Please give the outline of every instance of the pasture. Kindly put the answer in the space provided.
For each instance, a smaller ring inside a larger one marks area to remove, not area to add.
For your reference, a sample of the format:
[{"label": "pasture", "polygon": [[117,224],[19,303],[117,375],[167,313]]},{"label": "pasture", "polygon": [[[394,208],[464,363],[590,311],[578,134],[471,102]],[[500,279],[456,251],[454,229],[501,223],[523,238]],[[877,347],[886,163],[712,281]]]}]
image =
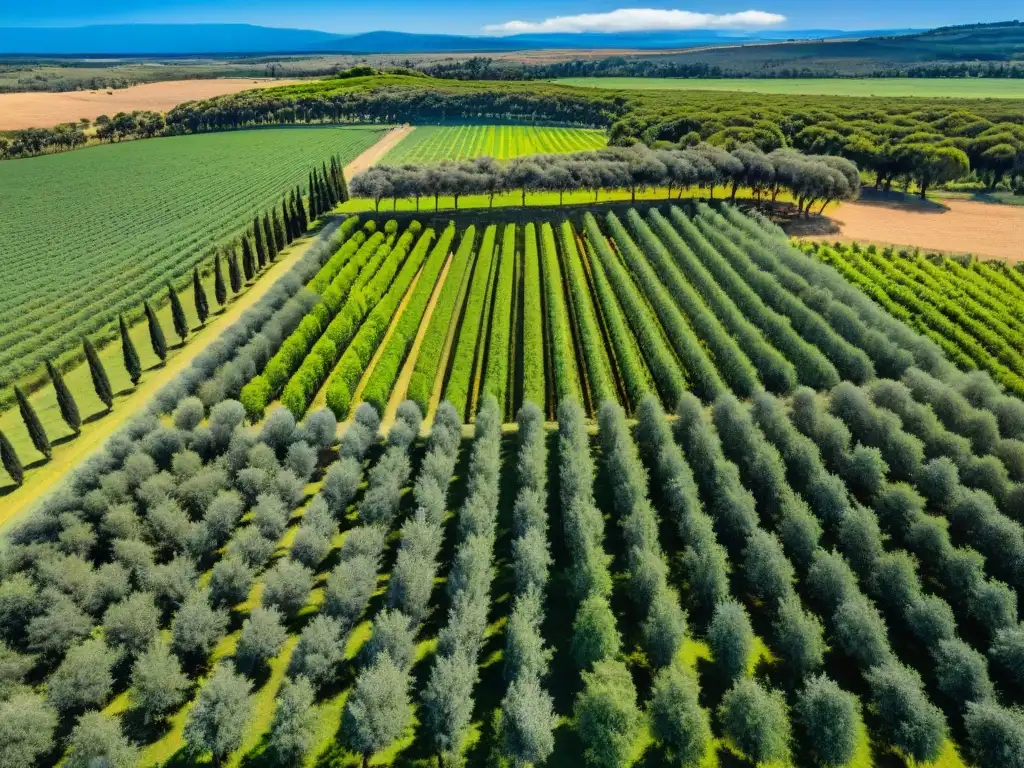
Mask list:
[{"label": "pasture", "polygon": [[811,96],[896,98],[903,97],[958,99],[1024,99],[1024,81],[1000,78],[792,78],[654,78],[632,77],[577,77],[556,79],[555,83],[572,87],[650,91],[714,91]]},{"label": "pasture", "polygon": [[383,161],[388,164],[417,163],[430,163],[445,160],[457,160],[488,156],[501,160],[532,154],[567,153],[597,149],[606,146],[607,139],[605,131],[590,129],[509,124],[487,125],[462,124],[439,126],[419,126],[386,155]]},{"label": "pasture", "polygon": [[100,333],[98,341],[111,338],[110,325],[121,312],[137,318],[143,300],[156,299],[168,281],[176,284],[217,247],[240,234],[255,215],[276,204],[285,193],[306,182],[309,172],[335,153],[348,162],[381,137],[384,128],[326,127],[322,128],[259,130],[130,142],[0,164],[0,204],[4,211],[5,236],[0,243],[0,266],[7,277],[0,289],[0,385],[5,386],[39,370],[44,360],[55,358],[80,344],[82,336]]},{"label": "pasture", "polygon": [[[24,553],[0,583],[8,675],[43,683],[53,718],[40,721],[40,698],[21,692],[0,706],[0,715],[23,707],[43,738],[87,708],[100,710],[132,740],[138,765],[196,764],[214,747],[219,764],[393,765],[536,763],[568,767],[600,747],[620,764],[656,764],[685,755],[685,765],[821,765],[826,754],[838,765],[991,765],[991,744],[1012,743],[1013,706],[1024,702],[1016,595],[1024,585],[1024,534],[1016,512],[1024,480],[1024,404],[969,366],[921,322],[858,288],[860,279],[800,251],[770,222],[725,204],[666,204],[446,223],[445,218],[353,219],[338,230],[332,255],[304,262],[293,295],[233,345],[220,347],[71,480],[72,493],[51,498],[13,546]],[[947,297],[958,266],[907,261],[887,278]],[[977,270],[968,276],[964,309],[977,325],[997,308],[994,288],[1020,278]],[[49,760],[57,762],[66,747],[50,741]],[[46,587],[65,597],[32,601]]]}]

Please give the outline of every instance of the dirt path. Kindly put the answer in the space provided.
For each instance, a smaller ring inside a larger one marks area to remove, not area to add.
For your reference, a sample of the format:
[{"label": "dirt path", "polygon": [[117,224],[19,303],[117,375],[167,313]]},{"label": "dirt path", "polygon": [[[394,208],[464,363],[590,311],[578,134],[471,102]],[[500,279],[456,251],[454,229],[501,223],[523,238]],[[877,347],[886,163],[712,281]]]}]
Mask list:
[{"label": "dirt path", "polygon": [[344,168],[346,179],[350,179],[354,176],[366,170],[377,163],[395,146],[404,139],[414,130],[413,126],[407,124],[393,128],[376,143],[361,154]]},{"label": "dirt path", "polygon": [[[102,446],[110,436],[138,411],[146,405],[155,393],[187,367],[220,333],[263,297],[317,239],[315,235],[308,235],[293,243],[255,284],[229,305],[225,311],[210,318],[200,336],[169,358],[165,367],[149,371],[144,379],[127,397],[116,399],[114,411],[85,426],[79,437],[54,447],[53,459],[40,467],[27,471],[24,485],[0,498],[0,530],[30,508],[74,467]],[[411,130],[406,126],[389,131],[382,139],[345,167],[347,175],[370,166]],[[322,400],[325,388],[317,398]]]},{"label": "dirt path", "polygon": [[85,426],[79,437],[55,447],[52,461],[27,472],[24,485],[5,496],[0,503],[0,530],[30,507],[64,477],[66,473],[96,450],[131,417],[146,405],[156,392],[189,366],[222,331],[233,323],[248,309],[261,299],[290,268],[317,241],[314,235],[296,242],[270,267],[269,271],[242,295],[231,303],[223,313],[211,316],[199,339],[195,339],[168,360],[164,367],[150,371],[139,385],[127,396],[116,401],[112,412]]},{"label": "dirt path", "polygon": [[[423,340],[427,332],[432,316],[447,278],[453,259],[453,254],[449,253],[427,306],[415,338],[404,363],[389,400],[382,422],[389,427],[394,421],[399,405],[405,400],[410,382]],[[423,423],[424,428],[429,426],[431,413],[429,408]]]},{"label": "dirt path", "polygon": [[1013,206],[969,201],[947,200],[940,204],[923,206],[905,204],[864,202],[846,203],[831,212],[829,217],[839,230],[834,233],[808,236],[804,239],[826,241],[854,241],[931,249],[951,253],[970,253],[983,257],[1005,259],[1012,264],[1024,260],[1024,206]]},{"label": "dirt path", "polygon": [[0,130],[14,130],[34,127],[47,128],[63,122],[76,122],[83,117],[93,119],[102,114],[112,116],[116,113],[143,110],[165,112],[186,101],[199,100],[249,90],[289,85],[304,81],[291,79],[233,78],[181,80],[143,84],[121,89],[106,89],[59,92],[32,92],[0,94]]}]

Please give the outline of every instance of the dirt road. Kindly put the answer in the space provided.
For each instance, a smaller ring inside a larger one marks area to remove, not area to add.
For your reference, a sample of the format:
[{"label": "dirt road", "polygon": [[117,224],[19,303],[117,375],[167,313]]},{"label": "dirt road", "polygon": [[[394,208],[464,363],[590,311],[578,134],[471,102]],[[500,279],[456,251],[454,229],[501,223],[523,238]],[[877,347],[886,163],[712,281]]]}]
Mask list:
[{"label": "dirt road", "polygon": [[346,178],[350,179],[355,175],[361,173],[377,163],[396,145],[413,131],[414,127],[407,124],[392,129],[376,143],[365,151],[345,167]]}]

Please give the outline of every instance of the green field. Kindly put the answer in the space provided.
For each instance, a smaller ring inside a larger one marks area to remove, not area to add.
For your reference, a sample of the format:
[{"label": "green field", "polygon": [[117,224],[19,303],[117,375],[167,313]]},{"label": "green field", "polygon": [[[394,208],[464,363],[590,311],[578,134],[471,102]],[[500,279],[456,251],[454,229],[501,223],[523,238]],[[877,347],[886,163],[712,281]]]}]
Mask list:
[{"label": "green field", "polygon": [[38,370],[42,362],[80,344],[81,335],[99,332],[122,312],[138,311],[140,303],[157,295],[168,280],[177,281],[217,245],[240,233],[255,214],[278,202],[282,194],[304,184],[311,170],[335,153],[347,162],[379,139],[384,127],[326,127],[260,130],[138,141],[0,164],[0,200],[4,234],[0,241],[0,269],[5,274],[0,297],[0,385],[4,386]]},{"label": "green field", "polygon": [[555,83],[568,86],[606,89],[723,91],[774,94],[867,97],[908,97],[978,99],[1011,99],[1024,98],[1024,80],[1009,79],[931,78],[810,78],[806,79],[770,78],[703,79],[622,77],[581,77],[557,79]]},{"label": "green field", "polygon": [[383,162],[394,165],[405,163],[429,163],[444,160],[457,160],[488,156],[498,159],[507,159],[526,155],[544,153],[567,153],[597,149],[607,145],[606,132],[598,130],[561,127],[546,127],[522,125],[466,125],[452,126],[419,126],[386,155]]}]

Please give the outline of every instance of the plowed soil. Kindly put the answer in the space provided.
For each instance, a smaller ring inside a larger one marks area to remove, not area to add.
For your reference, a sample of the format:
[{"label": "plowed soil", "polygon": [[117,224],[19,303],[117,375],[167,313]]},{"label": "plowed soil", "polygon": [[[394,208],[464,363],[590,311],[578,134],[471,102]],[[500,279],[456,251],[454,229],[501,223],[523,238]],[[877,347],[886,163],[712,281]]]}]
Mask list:
[{"label": "plowed soil", "polygon": [[223,78],[219,79],[170,81],[146,84],[113,90],[90,90],[63,92],[33,92],[0,94],[0,130],[15,130],[33,127],[44,128],[67,122],[75,122],[84,117],[92,120],[102,114],[112,116],[118,112],[145,110],[164,112],[186,101],[199,100],[246,90],[287,85],[301,81],[280,79]]},{"label": "plowed soil", "polygon": [[940,204],[921,205],[859,202],[843,204],[827,214],[839,231],[830,234],[812,235],[808,239],[831,241],[837,240],[914,247],[956,254],[969,253],[980,257],[1004,259],[1014,263],[1024,260],[1024,206],[1013,206],[967,201],[947,200]]}]

